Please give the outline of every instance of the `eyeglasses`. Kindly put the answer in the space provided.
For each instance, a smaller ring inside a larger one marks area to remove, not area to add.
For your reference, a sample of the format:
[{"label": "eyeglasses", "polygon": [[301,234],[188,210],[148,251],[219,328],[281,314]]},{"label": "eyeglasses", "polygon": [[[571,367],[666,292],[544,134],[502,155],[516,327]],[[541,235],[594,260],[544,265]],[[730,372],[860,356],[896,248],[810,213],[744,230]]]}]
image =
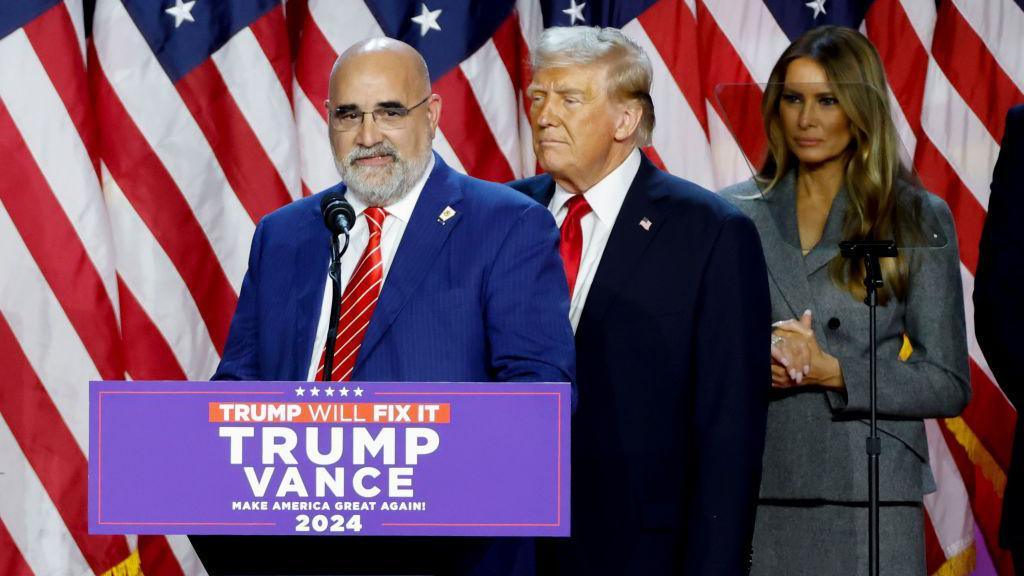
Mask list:
[{"label": "eyeglasses", "polygon": [[372,115],[374,122],[382,130],[398,129],[403,128],[409,114],[418,107],[430,100],[430,94],[418,103],[408,108],[401,106],[389,106],[379,107],[369,112],[363,112],[357,108],[346,106],[333,109],[330,114],[330,127],[334,130],[345,132],[358,129],[362,124],[366,115]]}]

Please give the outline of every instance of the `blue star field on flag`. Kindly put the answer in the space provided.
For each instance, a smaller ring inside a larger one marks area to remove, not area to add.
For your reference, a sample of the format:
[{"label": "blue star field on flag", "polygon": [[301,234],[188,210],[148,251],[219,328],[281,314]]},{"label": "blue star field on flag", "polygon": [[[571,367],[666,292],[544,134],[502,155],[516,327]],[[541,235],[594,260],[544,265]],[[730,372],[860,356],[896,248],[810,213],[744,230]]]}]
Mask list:
[{"label": "blue star field on flag", "polygon": [[793,40],[810,28],[828,24],[845,26],[856,29],[861,26],[873,0],[764,0],[764,3],[788,37]]},{"label": "blue star field on flag", "polygon": [[188,11],[193,21],[181,21],[166,10],[176,7],[175,0],[124,0],[125,7],[171,80],[175,82],[194,68],[205,61],[239,31],[247,27],[267,12],[279,5],[279,0],[197,0]]},{"label": "blue star field on flag", "polygon": [[0,3],[0,40],[12,32],[20,28],[53,6],[59,4],[59,0],[7,0]]},{"label": "blue star field on flag", "polygon": [[424,57],[427,62],[432,81],[436,81],[475,52],[488,41],[513,10],[514,0],[422,0],[413,2],[405,0],[370,0],[366,4],[387,36],[401,40],[416,48]]}]

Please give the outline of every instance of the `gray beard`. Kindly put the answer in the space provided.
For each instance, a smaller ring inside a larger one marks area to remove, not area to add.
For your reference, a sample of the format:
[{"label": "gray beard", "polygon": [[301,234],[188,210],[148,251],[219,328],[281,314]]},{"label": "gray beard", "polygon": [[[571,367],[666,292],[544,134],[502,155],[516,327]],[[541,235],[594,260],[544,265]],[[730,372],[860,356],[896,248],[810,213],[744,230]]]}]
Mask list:
[{"label": "gray beard", "polygon": [[[365,205],[384,207],[392,205],[406,196],[423,175],[431,157],[430,148],[421,158],[403,159],[389,143],[381,142],[369,148],[357,147],[350,152],[343,162],[335,159],[336,166],[349,191]],[[354,160],[383,154],[391,155],[395,161],[385,167],[361,167]]]}]

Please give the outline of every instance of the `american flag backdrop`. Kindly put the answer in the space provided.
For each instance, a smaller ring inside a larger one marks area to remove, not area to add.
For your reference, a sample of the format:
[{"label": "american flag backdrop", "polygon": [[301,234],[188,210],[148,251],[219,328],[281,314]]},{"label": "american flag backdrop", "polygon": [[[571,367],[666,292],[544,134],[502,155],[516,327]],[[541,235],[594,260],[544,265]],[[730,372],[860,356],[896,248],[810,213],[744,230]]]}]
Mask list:
[{"label": "american flag backdrop", "polygon": [[258,218],[282,204],[337,182],[323,106],[334,57],[355,41],[381,34],[401,38],[423,52],[444,107],[435,148],[451,166],[482,178],[504,182],[536,172],[526,116],[529,48],[544,27],[560,25],[620,26],[646,50],[655,65],[654,100],[659,120],[648,155],[667,170],[715,190],[750,176],[743,153],[755,154],[764,138],[759,120],[738,126],[738,145],[729,133],[714,91],[719,84],[765,82],[777,57],[792,39],[811,26],[830,22],[860,28],[876,45],[887,69],[902,139],[927,187],[950,203],[958,228],[970,341],[973,400],[963,416],[926,423],[939,492],[926,498],[929,573],[937,574],[1012,574],[1009,555],[997,548],[996,537],[1016,412],[996,385],[973,336],[971,293],[989,187],[1008,107],[1024,101],[1024,0],[478,0],[0,0],[0,512],[0,574],[199,574],[202,568],[184,537],[89,536],[86,529],[87,381],[95,379],[204,379],[213,373],[224,344]]}]

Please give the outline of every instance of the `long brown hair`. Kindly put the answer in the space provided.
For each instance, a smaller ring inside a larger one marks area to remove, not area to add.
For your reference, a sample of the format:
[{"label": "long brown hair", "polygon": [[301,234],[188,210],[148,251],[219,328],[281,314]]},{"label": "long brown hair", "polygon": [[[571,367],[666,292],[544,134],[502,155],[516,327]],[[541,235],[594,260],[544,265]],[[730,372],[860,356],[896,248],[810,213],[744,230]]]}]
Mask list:
[{"label": "long brown hair", "polygon": [[[849,204],[843,224],[843,240],[896,240],[897,244],[919,235],[913,214],[908,213],[898,200],[900,189],[917,183],[901,161],[897,134],[890,112],[886,77],[878,54],[868,39],[853,29],[836,26],[821,26],[804,33],[785,50],[773,69],[762,99],[762,111],[768,143],[768,155],[757,177],[771,190],[789,171],[797,168],[798,160],[787,146],[778,111],[789,64],[800,57],[812,59],[824,69],[839,104],[850,120],[851,141],[848,149],[844,178]],[[901,253],[900,257],[881,259],[884,287],[879,293],[880,302],[884,304],[892,294],[901,301],[906,293],[909,271],[907,258]],[[837,285],[859,298],[865,296],[863,264],[838,257],[830,263],[830,274]]]}]

